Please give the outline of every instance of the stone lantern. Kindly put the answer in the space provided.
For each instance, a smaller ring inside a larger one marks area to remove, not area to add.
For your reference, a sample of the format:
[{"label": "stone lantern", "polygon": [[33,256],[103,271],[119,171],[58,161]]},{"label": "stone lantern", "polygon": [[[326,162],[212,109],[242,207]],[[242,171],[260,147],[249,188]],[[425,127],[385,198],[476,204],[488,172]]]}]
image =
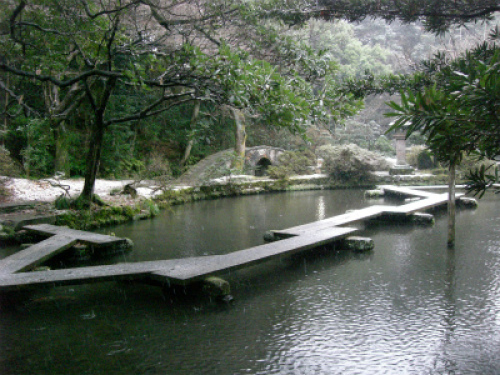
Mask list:
[{"label": "stone lantern", "polygon": [[407,164],[406,159],[406,134],[402,133],[397,133],[393,135],[396,143],[396,164],[389,171],[390,175],[403,175],[414,174],[414,168]]}]

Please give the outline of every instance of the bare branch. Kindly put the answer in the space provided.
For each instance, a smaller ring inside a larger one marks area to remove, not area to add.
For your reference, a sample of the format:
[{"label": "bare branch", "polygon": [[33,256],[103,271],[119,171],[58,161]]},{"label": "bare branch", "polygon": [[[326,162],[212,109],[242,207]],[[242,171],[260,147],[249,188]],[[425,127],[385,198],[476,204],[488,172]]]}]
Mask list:
[{"label": "bare branch", "polygon": [[77,75],[73,78],[66,80],[61,80],[57,79],[52,76],[39,74],[34,73],[18,69],[10,66],[5,63],[0,61],[0,71],[4,71],[12,73],[18,76],[27,77],[35,79],[41,82],[50,82],[57,86],[62,87],[67,87],[91,77],[96,76],[111,78],[118,78],[123,77],[123,74],[120,72],[95,69],[89,70],[84,72]]},{"label": "bare branch", "polygon": [[[163,96],[153,103],[140,111],[134,114],[130,115],[124,117],[111,119],[105,122],[105,125],[115,124],[120,123],[143,119],[144,118],[153,116],[166,111],[173,107],[183,103],[185,103],[196,99],[192,93],[183,93],[181,94],[171,95],[167,96]],[[160,109],[156,110],[154,109],[166,101],[173,101],[168,105]]]},{"label": "bare branch", "polygon": [[39,112],[26,104],[23,99],[23,95],[18,95],[13,91],[1,80],[0,81],[0,89],[1,89],[8,93],[11,97],[15,98],[16,102],[22,107],[36,116],[39,117],[41,116]]},{"label": "bare branch", "polygon": [[103,10],[99,12],[95,13],[92,13],[89,6],[87,1],[83,0],[81,0],[81,4],[82,4],[86,13],[89,18],[94,19],[99,17],[103,15],[109,15],[119,13],[133,6],[138,5],[142,2],[139,0],[135,0],[122,6],[108,10]]}]

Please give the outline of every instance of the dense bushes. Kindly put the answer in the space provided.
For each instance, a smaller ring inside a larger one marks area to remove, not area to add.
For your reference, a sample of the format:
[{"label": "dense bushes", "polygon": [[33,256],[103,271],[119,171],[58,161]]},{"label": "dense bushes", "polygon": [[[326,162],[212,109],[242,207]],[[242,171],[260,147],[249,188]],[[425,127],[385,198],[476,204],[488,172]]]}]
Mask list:
[{"label": "dense bushes", "polygon": [[413,146],[409,148],[406,154],[406,159],[408,164],[420,170],[424,170],[431,169],[438,167],[438,164],[430,151],[426,146],[421,145],[419,146]]},{"label": "dense bushes", "polygon": [[268,172],[269,176],[274,179],[289,179],[293,175],[306,175],[314,173],[314,167],[316,164],[316,157],[310,150],[306,150],[302,151],[285,151],[279,158],[279,165],[269,167]]},{"label": "dense bushes", "polygon": [[324,159],[323,170],[335,179],[344,182],[356,181],[360,182],[369,181],[371,176],[370,172],[377,170],[386,170],[390,167],[385,159],[380,155],[361,148],[353,144],[348,145],[334,146],[330,145],[322,146],[318,151],[318,155]]},{"label": "dense bushes", "polygon": [[[429,149],[425,146],[414,146],[409,148],[407,152],[406,157],[408,164],[420,170],[432,170],[432,173],[447,173],[447,167],[437,162]],[[488,160],[482,160],[473,154],[469,155],[464,153],[462,161],[457,167],[457,170],[459,177],[465,177],[469,172],[479,168],[484,165],[487,168],[496,164],[492,161]]]}]

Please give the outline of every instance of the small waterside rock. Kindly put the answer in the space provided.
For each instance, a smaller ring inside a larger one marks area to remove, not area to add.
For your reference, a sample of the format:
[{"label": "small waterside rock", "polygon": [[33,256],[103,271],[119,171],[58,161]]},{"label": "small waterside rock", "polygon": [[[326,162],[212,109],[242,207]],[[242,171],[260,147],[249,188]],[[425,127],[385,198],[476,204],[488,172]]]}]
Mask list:
[{"label": "small waterside rock", "polygon": [[416,224],[417,225],[434,225],[435,223],[435,219],[434,215],[426,213],[420,213],[416,212],[418,213],[413,214],[410,219],[412,223]]},{"label": "small waterside rock", "polygon": [[211,276],[204,279],[203,284],[203,292],[207,294],[211,297],[219,299],[222,299],[227,296],[230,296],[230,283],[225,280],[219,277]]},{"label": "small waterside rock", "polygon": [[269,242],[273,242],[278,240],[280,239],[276,237],[274,231],[270,230],[272,231],[266,231],[263,237],[264,241]]},{"label": "small waterside rock", "polygon": [[458,201],[459,206],[463,208],[474,209],[478,207],[478,203],[476,199],[468,197],[460,197]]},{"label": "small waterside rock", "polygon": [[383,196],[384,196],[384,191],[380,189],[376,189],[372,190],[369,190],[365,191],[364,195],[365,199],[377,199]]},{"label": "small waterside rock", "polygon": [[359,252],[363,252],[370,251],[374,249],[374,243],[373,239],[365,237],[355,236],[351,236],[346,238],[342,241],[342,247],[352,251]]}]

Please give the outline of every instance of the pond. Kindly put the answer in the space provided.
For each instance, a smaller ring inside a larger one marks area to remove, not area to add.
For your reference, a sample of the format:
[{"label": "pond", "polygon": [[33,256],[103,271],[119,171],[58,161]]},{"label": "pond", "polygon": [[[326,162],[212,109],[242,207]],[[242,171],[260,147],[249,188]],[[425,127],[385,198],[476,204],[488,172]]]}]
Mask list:
[{"label": "pond", "polygon": [[[217,304],[202,298],[182,299],[170,304],[157,287],[113,282],[46,289],[18,297],[0,310],[0,374],[13,374],[287,374],[500,374],[500,196],[490,194],[481,199],[479,209],[459,211],[457,219],[457,246],[453,252],[446,248],[446,213],[437,213],[436,225],[432,227],[385,225],[364,229],[361,234],[375,239],[375,250],[366,256],[326,248],[243,270],[228,276],[236,300],[231,304]],[[266,230],[283,228],[324,218],[381,201],[364,201],[363,192],[346,190],[283,193],[199,202],[175,207],[161,213],[158,218],[102,230],[133,238],[136,251],[109,261],[136,261],[220,254],[263,243],[262,236]]]}]

